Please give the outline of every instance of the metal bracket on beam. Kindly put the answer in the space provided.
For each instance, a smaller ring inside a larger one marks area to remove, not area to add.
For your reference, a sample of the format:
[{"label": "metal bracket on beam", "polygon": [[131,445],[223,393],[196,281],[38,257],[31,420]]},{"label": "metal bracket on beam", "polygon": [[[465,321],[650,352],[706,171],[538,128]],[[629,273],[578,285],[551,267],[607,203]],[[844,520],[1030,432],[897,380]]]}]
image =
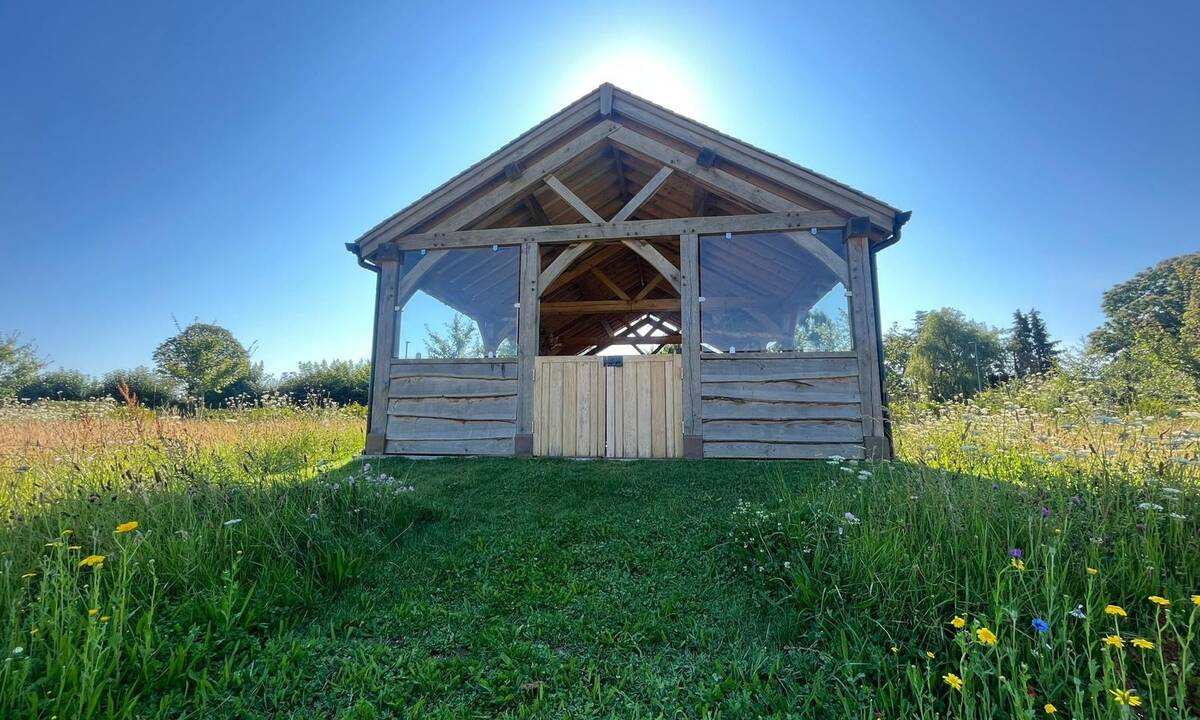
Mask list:
[{"label": "metal bracket on beam", "polygon": [[520,177],[524,172],[519,163],[514,161],[509,163],[504,166],[503,171],[505,177],[508,181],[512,181]]},{"label": "metal bracket on beam", "polygon": [[717,155],[716,151],[711,148],[706,147],[702,148],[697,156],[696,161],[701,167],[709,168],[715,165],[718,156]]}]

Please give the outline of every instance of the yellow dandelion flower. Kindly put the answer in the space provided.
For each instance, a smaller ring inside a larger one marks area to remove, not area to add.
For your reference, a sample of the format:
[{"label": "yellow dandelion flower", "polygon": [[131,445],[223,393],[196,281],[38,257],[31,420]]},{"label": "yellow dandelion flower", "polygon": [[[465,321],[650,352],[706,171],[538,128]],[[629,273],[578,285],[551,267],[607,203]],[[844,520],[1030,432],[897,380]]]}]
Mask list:
[{"label": "yellow dandelion flower", "polygon": [[1105,606],[1104,611],[1107,614],[1113,616],[1126,617],[1127,615],[1126,611],[1121,606],[1110,604]]},{"label": "yellow dandelion flower", "polygon": [[948,685],[957,690],[961,691],[963,686],[963,681],[960,677],[953,673],[949,673],[942,676],[943,681]]},{"label": "yellow dandelion flower", "polygon": [[1161,596],[1149,596],[1148,599],[1151,602],[1162,607],[1168,607],[1171,605],[1171,601]]},{"label": "yellow dandelion flower", "polygon": [[1109,690],[1114,702],[1121,705],[1128,705],[1134,707],[1140,706],[1142,701],[1133,691],[1127,690]]},{"label": "yellow dandelion flower", "polygon": [[1099,574],[1099,570],[1097,568],[1087,567],[1086,570],[1087,574],[1091,576],[1095,576]]},{"label": "yellow dandelion flower", "polygon": [[964,617],[955,615],[950,622],[951,625],[957,629],[963,629],[966,624],[966,620]]},{"label": "yellow dandelion flower", "polygon": [[1121,637],[1117,635],[1108,635],[1104,637],[1104,645],[1112,647],[1123,648],[1125,643]]},{"label": "yellow dandelion flower", "polygon": [[1056,706],[1051,703],[1046,703],[1043,708],[1045,713],[1048,715],[1054,715],[1057,711]]},{"label": "yellow dandelion flower", "polygon": [[1192,603],[1197,606],[1200,606],[1200,595],[1192,595],[1190,599],[1191,599]]},{"label": "yellow dandelion flower", "polygon": [[1025,564],[1022,559],[1018,558],[1011,558],[1010,565],[1017,570],[1023,572],[1026,568]]},{"label": "yellow dandelion flower", "polygon": [[925,654],[927,658],[932,660],[936,657],[934,653],[930,651],[926,651]]},{"label": "yellow dandelion flower", "polygon": [[130,521],[117,525],[114,532],[117,534],[124,534],[133,531],[139,527],[139,523],[136,521]]},{"label": "yellow dandelion flower", "polygon": [[986,645],[995,646],[998,641],[997,637],[988,627],[981,627],[976,632],[976,634],[978,641]]},{"label": "yellow dandelion flower", "polygon": [[102,555],[89,555],[81,560],[78,567],[99,567],[104,563],[106,556]]},{"label": "yellow dandelion flower", "polygon": [[1132,640],[1132,644],[1136,647],[1143,650],[1152,650],[1155,646],[1153,642],[1139,637]]},{"label": "yellow dandelion flower", "polygon": [[110,616],[106,615],[99,617],[100,622],[105,623],[106,623],[110,620]]},{"label": "yellow dandelion flower", "polygon": [[99,612],[97,608],[89,608],[87,612],[89,617],[93,617],[97,616]]}]

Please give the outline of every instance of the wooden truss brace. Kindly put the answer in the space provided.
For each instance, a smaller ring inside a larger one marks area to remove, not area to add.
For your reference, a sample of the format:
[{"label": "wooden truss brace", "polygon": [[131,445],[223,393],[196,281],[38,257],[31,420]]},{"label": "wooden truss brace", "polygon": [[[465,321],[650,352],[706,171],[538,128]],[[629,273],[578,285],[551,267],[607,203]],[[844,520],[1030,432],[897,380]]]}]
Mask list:
[{"label": "wooden truss brace", "polygon": [[799,232],[787,232],[783,234],[791,239],[801,248],[815,257],[832,271],[839,279],[846,289],[850,288],[848,265],[847,261],[812,234]]},{"label": "wooden truss brace", "polygon": [[[586,219],[594,223],[606,225],[625,221],[652,197],[662,186],[673,171],[670,167],[663,167],[607,223],[588,205],[553,175],[548,175],[545,179],[546,184],[566,202]],[[678,290],[680,286],[678,269],[647,241],[639,239],[623,239],[622,243],[647,261],[674,287]],[[593,241],[585,241],[573,244],[562,253],[539,275],[538,282],[539,294],[544,293],[549,286],[568,266],[591,248]]]},{"label": "wooden truss brace", "polygon": [[439,261],[450,251],[447,250],[432,250],[426,252],[413,267],[402,275],[398,282],[395,304],[398,309],[406,304],[407,300],[417,291],[419,282],[433,267]]}]

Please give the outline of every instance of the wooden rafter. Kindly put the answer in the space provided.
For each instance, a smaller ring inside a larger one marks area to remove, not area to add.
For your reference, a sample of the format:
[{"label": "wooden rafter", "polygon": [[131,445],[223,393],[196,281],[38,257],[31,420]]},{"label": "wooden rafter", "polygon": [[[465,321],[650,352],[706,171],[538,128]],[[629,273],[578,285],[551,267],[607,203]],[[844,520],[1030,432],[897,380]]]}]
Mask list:
[{"label": "wooden rafter", "polygon": [[595,223],[604,223],[604,221],[592,208],[561,182],[558,178],[551,174],[544,178],[545,183],[566,202],[588,221]]},{"label": "wooden rafter", "polygon": [[614,293],[618,299],[627,301],[631,299],[629,295],[603,272],[599,267],[591,267],[590,272]]},{"label": "wooden rafter", "polygon": [[680,287],[679,269],[667,259],[652,245],[648,241],[640,239],[626,239],[621,242],[643,258],[663,276],[669,284],[678,291]]},{"label": "wooden rafter", "polygon": [[672,173],[672,169],[668,167],[662,167],[625,205],[612,218],[611,222],[618,222],[626,220],[654,195]]},{"label": "wooden rafter", "polygon": [[795,232],[786,232],[782,234],[793,240],[798,246],[816,258],[833,272],[839,279],[845,287],[849,288],[849,278],[847,261],[819,239],[811,234]]}]

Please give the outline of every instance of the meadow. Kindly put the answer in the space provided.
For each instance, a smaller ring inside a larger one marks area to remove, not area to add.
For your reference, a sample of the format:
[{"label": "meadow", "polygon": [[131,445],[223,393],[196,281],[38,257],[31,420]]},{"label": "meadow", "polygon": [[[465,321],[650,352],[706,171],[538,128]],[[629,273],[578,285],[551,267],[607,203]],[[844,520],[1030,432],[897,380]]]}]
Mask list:
[{"label": "meadow", "polygon": [[1151,417],[1104,413],[1082,394],[987,393],[976,402],[905,408],[896,422],[899,459],[893,462],[595,462],[503,459],[362,461],[363,413],[347,409],[260,404],[188,419],[110,403],[44,403],[0,406],[0,718],[296,718],[473,717],[1190,718],[1200,716],[1200,625],[1200,417],[1187,410]]}]

